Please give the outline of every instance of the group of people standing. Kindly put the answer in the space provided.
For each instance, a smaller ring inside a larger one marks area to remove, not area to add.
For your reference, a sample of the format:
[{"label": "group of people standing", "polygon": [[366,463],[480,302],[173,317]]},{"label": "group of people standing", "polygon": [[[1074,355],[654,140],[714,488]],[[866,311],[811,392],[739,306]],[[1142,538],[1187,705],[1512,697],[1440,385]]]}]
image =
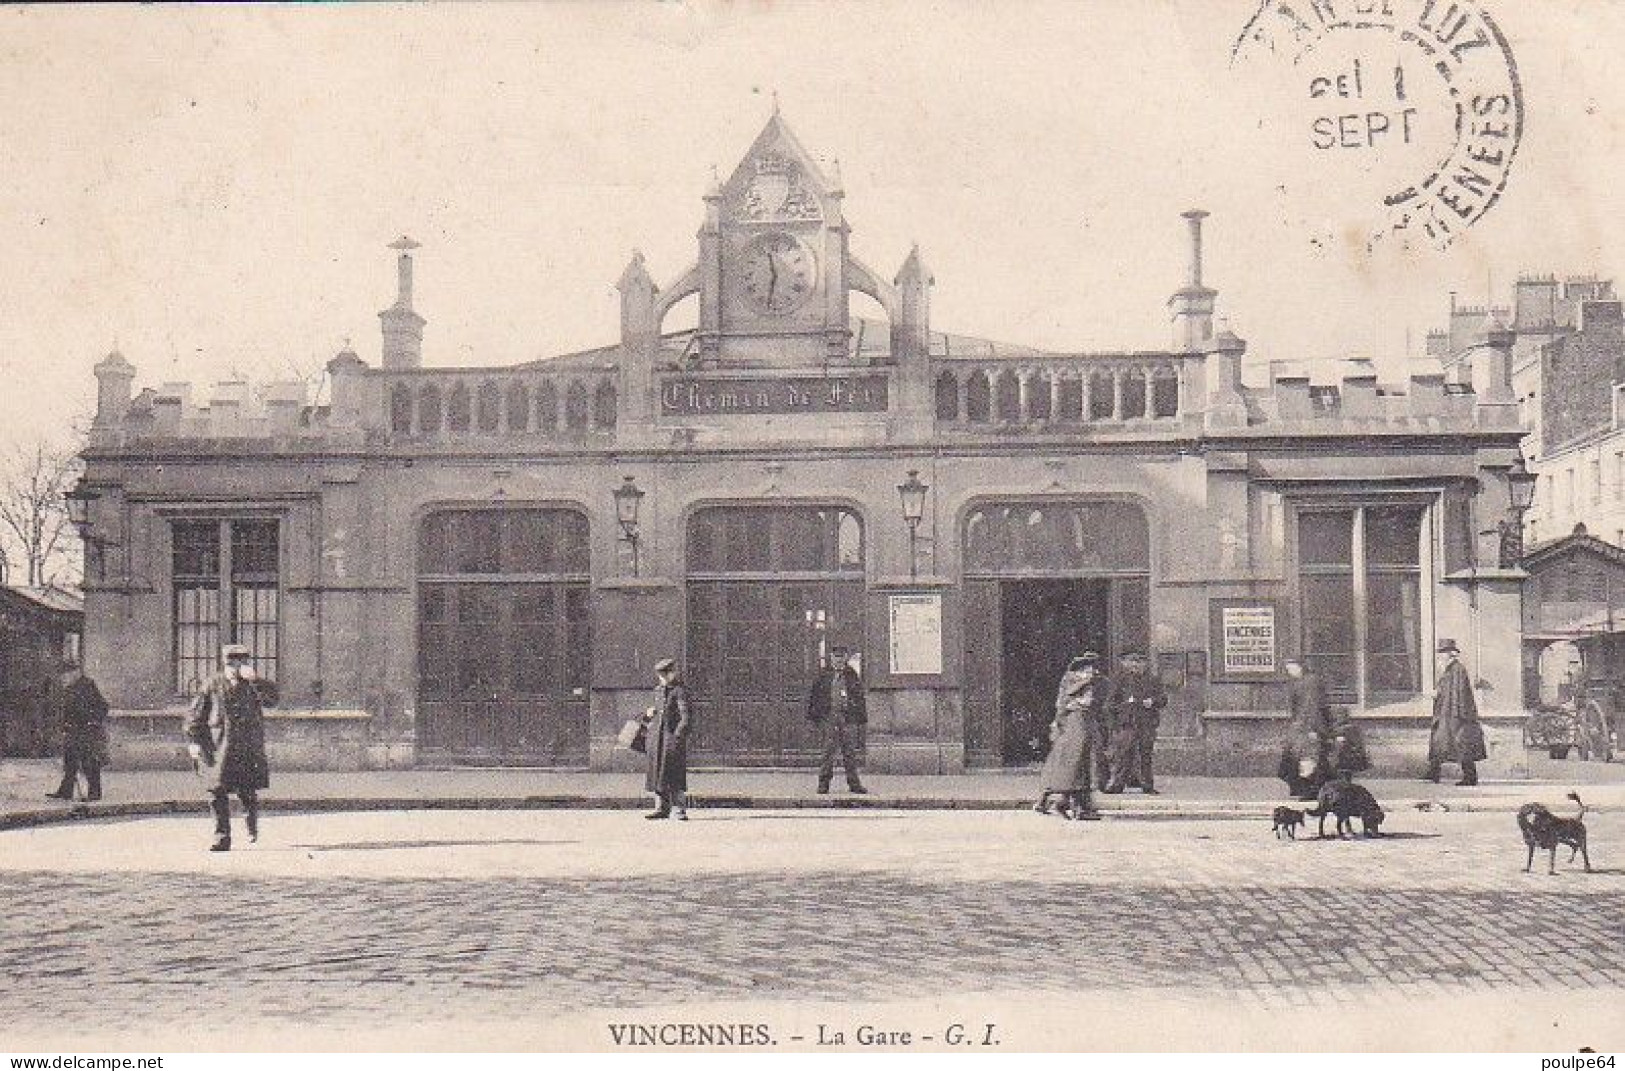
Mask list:
[{"label": "group of people standing", "polygon": [[1033,809],[1042,814],[1051,813],[1053,800],[1060,816],[1082,821],[1099,818],[1091,799],[1091,784],[1112,795],[1134,786],[1146,794],[1159,794],[1154,786],[1153,751],[1161,712],[1168,700],[1162,681],[1150,672],[1146,654],[1132,650],[1120,656],[1118,673],[1109,678],[1100,672],[1101,655],[1090,650],[1071,660],[1057,692],[1055,717],[1050,727],[1051,748],[1041,773],[1041,794]]}]

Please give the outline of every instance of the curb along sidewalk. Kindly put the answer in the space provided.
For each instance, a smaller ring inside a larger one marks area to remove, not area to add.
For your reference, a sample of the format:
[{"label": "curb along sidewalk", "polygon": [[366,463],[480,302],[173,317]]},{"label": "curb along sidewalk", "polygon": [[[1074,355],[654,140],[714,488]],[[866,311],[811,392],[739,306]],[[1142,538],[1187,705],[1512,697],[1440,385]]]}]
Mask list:
[{"label": "curb along sidewalk", "polygon": [[[460,768],[456,769],[340,772],[274,771],[263,805],[267,810],[289,812],[437,809],[629,809],[649,806],[638,772],[593,772],[569,770]],[[1037,770],[953,775],[873,775],[865,778],[871,794],[854,797],[838,786],[828,796],[814,793],[814,771],[696,770],[690,772],[693,809],[1006,810],[1029,807],[1037,795]],[[96,803],[58,803],[42,798],[60,776],[60,764],[51,760],[0,761],[0,830],[69,820],[199,812],[208,806],[202,786],[190,771],[109,769],[104,775],[105,799]],[[1537,765],[1530,780],[1487,781],[1474,789],[1402,779],[1361,779],[1391,815],[1409,809],[1512,813],[1525,802],[1538,801],[1562,813],[1573,807],[1565,793],[1577,789],[1593,811],[1625,807],[1625,765],[1565,762]],[[1275,805],[1290,802],[1277,779],[1188,777],[1159,778],[1160,796],[1146,796],[1133,789],[1121,795],[1096,794],[1096,802],[1106,819],[1267,818]]]}]

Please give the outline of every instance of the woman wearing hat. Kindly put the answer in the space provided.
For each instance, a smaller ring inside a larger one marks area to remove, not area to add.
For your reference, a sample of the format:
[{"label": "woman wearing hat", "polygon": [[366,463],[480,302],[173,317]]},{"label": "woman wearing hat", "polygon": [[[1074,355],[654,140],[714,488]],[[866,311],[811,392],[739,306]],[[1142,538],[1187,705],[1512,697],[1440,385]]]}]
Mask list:
[{"label": "woman wearing hat", "polygon": [[1063,817],[1079,820],[1091,820],[1098,817],[1091,804],[1089,773],[1090,764],[1089,721],[1101,716],[1105,698],[1105,681],[1098,676],[1098,655],[1090,652],[1071,660],[1058,690],[1055,719],[1051,726],[1052,745],[1042,771],[1041,795],[1033,810],[1041,814],[1050,813],[1050,797],[1061,796],[1060,811]]},{"label": "woman wearing hat", "polygon": [[688,738],[692,727],[691,708],[686,688],[680,681],[675,660],[666,657],[655,664],[658,682],[655,688],[646,748],[647,766],[645,789],[657,798],[656,810],[644,817],[652,820],[670,817],[686,821],[686,754]]},{"label": "woman wearing hat", "polygon": [[1478,785],[1476,762],[1487,757],[1484,735],[1479,722],[1470,676],[1459,660],[1460,652],[1455,640],[1445,639],[1438,644],[1437,651],[1444,663],[1437,682],[1425,780],[1439,782],[1441,765],[1446,762],[1460,763],[1462,773],[1458,786]]}]

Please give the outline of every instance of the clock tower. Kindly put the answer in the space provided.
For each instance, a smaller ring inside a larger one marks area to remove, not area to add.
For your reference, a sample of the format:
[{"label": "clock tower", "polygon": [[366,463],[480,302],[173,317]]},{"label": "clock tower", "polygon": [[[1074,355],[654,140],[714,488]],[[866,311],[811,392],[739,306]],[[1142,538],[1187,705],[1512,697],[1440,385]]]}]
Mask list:
[{"label": "clock tower", "polygon": [[842,214],[842,192],[805,150],[776,111],[731,176],[708,192],[705,223],[700,232],[698,275],[700,306],[698,360],[711,367],[771,367],[822,366],[848,362],[848,230]]}]

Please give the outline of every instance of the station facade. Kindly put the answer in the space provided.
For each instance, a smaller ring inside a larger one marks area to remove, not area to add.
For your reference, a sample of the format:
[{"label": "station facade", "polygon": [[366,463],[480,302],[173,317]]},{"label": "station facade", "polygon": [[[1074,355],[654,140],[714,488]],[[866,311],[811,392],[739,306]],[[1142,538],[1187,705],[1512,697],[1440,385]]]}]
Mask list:
[{"label": "station facade", "polygon": [[[1213,325],[1217,293],[1202,280],[1202,212],[1186,213],[1189,273],[1170,299],[1171,343],[1152,350],[1064,354],[939,332],[932,324],[932,277],[917,249],[889,279],[852,254],[840,190],[775,114],[730,177],[706,193],[695,263],[663,288],[636,254],[622,276],[620,341],[602,349],[506,367],[425,367],[423,317],[413,305],[414,243],[397,242],[398,297],[381,315],[381,359],[374,365],[347,350],[330,361],[327,401],[315,405],[298,384],[161,385],[135,392],[136,369],[117,353],[98,364],[99,402],[83,486],[93,496],[86,585],[87,665],[114,706],[114,748],[132,764],[179,761],[178,714],[224,641],[247,643],[282,694],[270,728],[273,764],[337,769],[474,764],[619,769],[633,758],[613,749],[617,728],[646,704],[656,660],[677,657],[696,700],[695,762],[731,766],[805,766],[815,752],[803,705],[817,662],[837,641],[858,649],[869,696],[868,765],[877,771],[950,772],[1025,765],[1041,756],[1059,674],[1078,651],[1145,649],[1172,692],[1159,751],[1165,768],[1207,773],[1272,773],[1284,709],[1281,658],[1300,653],[1367,727],[1379,768],[1419,764],[1427,730],[1436,640],[1456,638],[1479,682],[1495,767],[1518,768],[1520,571],[1500,568],[1497,532],[1521,435],[1506,332],[1485,331],[1472,383],[1448,383],[1436,365],[1393,385],[1357,363],[1336,384],[1317,383],[1277,362],[1267,384],[1243,383],[1244,342]],[[662,330],[673,305],[698,300],[694,329]],[[850,294],[870,295],[886,319],[854,318]],[[898,488],[923,484],[917,519]]]}]

